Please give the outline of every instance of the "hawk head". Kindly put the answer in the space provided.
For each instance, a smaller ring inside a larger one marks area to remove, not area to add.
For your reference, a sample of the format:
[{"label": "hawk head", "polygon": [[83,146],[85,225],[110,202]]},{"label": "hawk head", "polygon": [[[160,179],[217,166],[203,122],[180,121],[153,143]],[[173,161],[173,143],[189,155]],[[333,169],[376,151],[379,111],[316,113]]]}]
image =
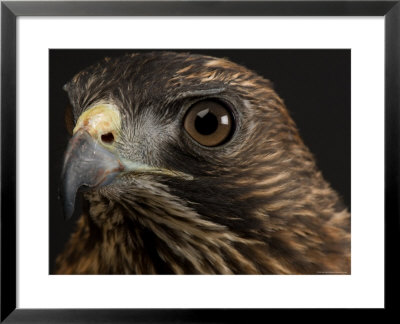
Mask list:
[{"label": "hawk head", "polygon": [[172,52],[153,52],[106,59],[78,73],[65,87],[73,108],[73,136],[66,151],[62,176],[64,207],[67,217],[73,213],[76,192],[83,185],[85,202],[77,232],[73,235],[65,251],[58,259],[59,273],[316,273],[330,271],[349,272],[349,214],[316,167],[313,157],[304,144],[282,101],[273,89],[270,82],[253,72],[226,59]]}]

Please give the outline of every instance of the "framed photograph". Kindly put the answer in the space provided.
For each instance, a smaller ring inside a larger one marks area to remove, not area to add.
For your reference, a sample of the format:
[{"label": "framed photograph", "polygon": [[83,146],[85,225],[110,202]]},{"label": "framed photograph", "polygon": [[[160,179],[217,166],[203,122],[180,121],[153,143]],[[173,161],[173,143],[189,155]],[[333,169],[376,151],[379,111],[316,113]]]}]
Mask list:
[{"label": "framed photograph", "polygon": [[388,297],[399,281],[387,255],[394,255],[400,226],[398,216],[398,116],[400,5],[397,1],[257,1],[253,2],[227,1],[26,2],[2,1],[1,128],[2,186],[1,217],[1,320],[12,323],[21,321],[80,322],[178,321],[191,322],[231,322],[270,309],[360,308],[391,309],[394,301]]}]

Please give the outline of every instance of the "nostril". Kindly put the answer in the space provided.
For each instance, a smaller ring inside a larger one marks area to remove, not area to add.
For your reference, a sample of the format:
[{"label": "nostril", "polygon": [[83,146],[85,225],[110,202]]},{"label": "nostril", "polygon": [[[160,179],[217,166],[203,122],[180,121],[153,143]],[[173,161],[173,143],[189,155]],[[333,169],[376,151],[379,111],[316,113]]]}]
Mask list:
[{"label": "nostril", "polygon": [[114,142],[114,135],[110,132],[108,133],[102,134],[101,136],[101,140],[105,143],[110,144]]}]

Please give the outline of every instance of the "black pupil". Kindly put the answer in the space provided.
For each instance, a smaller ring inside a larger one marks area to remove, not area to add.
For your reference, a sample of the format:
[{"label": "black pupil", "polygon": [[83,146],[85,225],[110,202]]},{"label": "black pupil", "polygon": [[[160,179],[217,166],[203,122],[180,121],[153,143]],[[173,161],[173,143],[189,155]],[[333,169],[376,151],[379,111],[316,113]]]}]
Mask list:
[{"label": "black pupil", "polygon": [[218,126],[218,120],[216,116],[211,112],[208,109],[198,112],[195,121],[195,128],[197,132],[203,135],[209,135],[213,133],[217,130]]}]

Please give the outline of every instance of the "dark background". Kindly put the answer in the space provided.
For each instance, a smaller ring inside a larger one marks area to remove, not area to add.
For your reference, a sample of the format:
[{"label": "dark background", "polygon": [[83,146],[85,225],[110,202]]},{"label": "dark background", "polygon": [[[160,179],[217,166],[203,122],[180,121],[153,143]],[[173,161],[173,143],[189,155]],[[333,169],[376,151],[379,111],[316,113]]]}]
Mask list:
[{"label": "dark background", "polygon": [[[318,165],[325,178],[342,197],[346,205],[350,208],[350,133],[351,111],[350,103],[351,59],[350,50],[206,50],[187,50],[185,52],[197,53],[219,57],[225,57],[254,71],[273,82],[276,91],[284,101],[292,117],[295,121],[305,143],[314,154]],[[61,202],[58,197],[63,154],[70,136],[64,125],[64,110],[68,103],[67,93],[62,90],[62,86],[72,78],[76,73],[106,56],[112,57],[122,55],[129,52],[147,52],[152,50],[50,50],[49,56],[50,60],[49,72],[50,82],[50,92],[49,97],[50,105],[50,146],[49,165],[50,193],[49,202],[50,206],[49,235],[49,272],[53,272],[55,258],[62,250],[74,227],[78,212],[70,221],[64,221]]]}]

